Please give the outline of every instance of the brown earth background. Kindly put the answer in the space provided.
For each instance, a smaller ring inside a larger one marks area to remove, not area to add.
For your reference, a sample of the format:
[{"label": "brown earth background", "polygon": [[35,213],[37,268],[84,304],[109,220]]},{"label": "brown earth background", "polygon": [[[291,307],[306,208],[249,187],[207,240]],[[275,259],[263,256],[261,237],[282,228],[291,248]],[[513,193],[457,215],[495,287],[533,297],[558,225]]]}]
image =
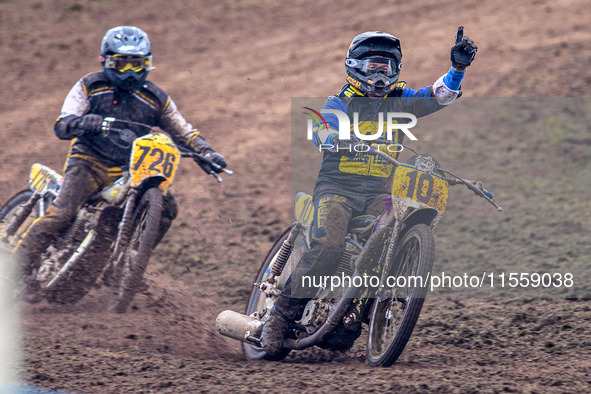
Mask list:
[{"label": "brown earth background", "polygon": [[[84,393],[162,392],[359,391],[440,392],[591,392],[591,305],[589,301],[550,297],[512,297],[510,291],[485,297],[429,298],[406,350],[393,368],[369,368],[365,362],[363,337],[350,353],[338,354],[313,350],[290,355],[283,363],[245,362],[238,343],[216,334],[213,319],[223,309],[243,310],[257,267],[276,236],[291,222],[290,123],[292,97],[324,97],[339,91],[344,82],[344,56],[352,37],[366,30],[385,30],[401,38],[403,54],[402,78],[414,89],[430,84],[449,68],[449,50],[459,24],[478,45],[478,54],[462,85],[465,109],[470,100],[514,97],[524,108],[498,104],[497,127],[479,128],[471,112],[463,112],[462,121],[442,132],[434,121],[419,134],[418,149],[432,153],[449,168],[469,178],[480,178],[490,187],[505,210],[502,215],[464,191],[453,191],[446,215],[436,230],[438,271],[447,264],[469,262],[480,270],[535,266],[562,272],[576,266],[583,274],[591,259],[590,235],[591,145],[588,96],[591,80],[591,8],[586,0],[466,1],[288,1],[122,1],[0,0],[0,139],[0,202],[27,186],[28,169],[36,161],[60,170],[69,144],[54,137],[53,124],[66,94],[79,77],[98,68],[99,43],[107,28],[128,23],[145,29],[152,41],[155,67],[149,78],[170,94],[186,118],[200,129],[216,149],[225,154],[235,174],[219,185],[188,160],[182,161],[173,189],[181,207],[179,216],[153,256],[149,268],[150,290],[136,298],[132,310],[123,316],[105,313],[103,290],[97,289],[75,306],[59,307],[43,303],[22,308],[23,357],[20,368],[23,381],[42,388]],[[534,98],[557,98],[554,118],[528,119],[527,101]],[[566,108],[574,108],[580,122],[565,127]],[[535,127],[519,129],[523,122]]]}]

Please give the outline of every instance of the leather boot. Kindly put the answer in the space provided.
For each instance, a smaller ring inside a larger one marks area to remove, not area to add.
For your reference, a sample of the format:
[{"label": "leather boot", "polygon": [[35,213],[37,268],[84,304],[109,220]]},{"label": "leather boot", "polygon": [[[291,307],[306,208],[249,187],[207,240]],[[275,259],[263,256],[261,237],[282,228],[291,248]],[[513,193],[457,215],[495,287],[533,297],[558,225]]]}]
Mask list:
[{"label": "leather boot", "polygon": [[273,308],[268,318],[264,324],[261,336],[261,342],[263,350],[270,356],[277,356],[281,352],[283,343],[289,326],[289,320],[285,315],[275,308]]}]

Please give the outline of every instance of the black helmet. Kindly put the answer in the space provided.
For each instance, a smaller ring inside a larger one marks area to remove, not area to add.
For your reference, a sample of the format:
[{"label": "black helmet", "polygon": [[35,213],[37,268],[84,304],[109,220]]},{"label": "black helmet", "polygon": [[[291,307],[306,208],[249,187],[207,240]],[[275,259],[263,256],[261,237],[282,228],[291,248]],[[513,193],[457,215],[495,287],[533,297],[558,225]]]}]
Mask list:
[{"label": "black helmet", "polygon": [[398,79],[401,66],[401,59],[402,55],[398,38],[390,34],[377,31],[369,31],[356,36],[349,47],[346,61],[347,81],[367,95],[373,97],[382,97],[388,94],[394,87]]},{"label": "black helmet", "polygon": [[146,33],[137,27],[131,26],[118,26],[107,31],[101,43],[101,61],[105,73],[108,79],[117,87],[123,90],[129,91],[133,91],[139,88],[144,82],[148,73],[152,68],[151,44]]}]

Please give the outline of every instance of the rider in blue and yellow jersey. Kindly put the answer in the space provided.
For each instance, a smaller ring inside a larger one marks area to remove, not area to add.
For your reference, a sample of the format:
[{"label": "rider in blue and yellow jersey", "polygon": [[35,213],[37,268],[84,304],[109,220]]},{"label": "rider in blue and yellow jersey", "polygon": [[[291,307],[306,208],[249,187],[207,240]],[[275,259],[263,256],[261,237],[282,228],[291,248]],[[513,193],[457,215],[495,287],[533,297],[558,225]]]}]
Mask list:
[{"label": "rider in blue and yellow jersey", "polygon": [[[394,167],[378,157],[356,152],[352,147],[357,143],[364,142],[354,138],[344,141],[339,139],[339,121],[336,113],[325,114],[326,125],[315,124],[314,141],[316,145],[331,148],[324,151],[323,160],[314,191],[315,214],[310,247],[303,255],[278,298],[264,326],[261,340],[264,350],[271,356],[279,355],[289,322],[300,318],[308,301],[313,297],[316,289],[302,287],[299,278],[303,276],[324,275],[333,271],[343,250],[348,225],[352,217],[363,213],[377,216],[383,208],[382,197],[389,194]],[[478,47],[467,37],[458,36],[451,50],[451,66],[448,72],[429,86],[416,90],[407,88],[405,82],[398,82],[402,56],[399,39],[389,33],[370,31],[356,36],[350,45],[345,63],[347,72],[347,83],[339,94],[328,97],[321,112],[328,110],[338,110],[348,115],[352,132],[355,126],[361,135],[374,135],[386,129],[386,112],[409,113],[418,118],[434,112],[452,103],[460,94],[460,84],[464,76],[465,68],[470,65],[475,56]],[[401,143],[404,135],[399,128],[392,132],[391,142]],[[401,119],[400,123],[409,122]]]}]

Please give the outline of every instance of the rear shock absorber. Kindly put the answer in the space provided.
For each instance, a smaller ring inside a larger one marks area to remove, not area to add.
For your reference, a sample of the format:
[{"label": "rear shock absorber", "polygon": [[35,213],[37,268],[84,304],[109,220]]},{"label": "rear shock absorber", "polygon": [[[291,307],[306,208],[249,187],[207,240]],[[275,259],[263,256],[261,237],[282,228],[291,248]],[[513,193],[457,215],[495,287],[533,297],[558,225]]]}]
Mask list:
[{"label": "rear shock absorber", "polygon": [[271,266],[270,273],[266,281],[274,285],[276,278],[280,276],[291,254],[292,248],[296,238],[299,234],[303,226],[303,225],[296,221],[292,227],[289,235],[283,242],[280,249],[273,259],[270,265]]},{"label": "rear shock absorber", "polygon": [[43,195],[40,193],[34,193],[26,203],[22,205],[14,216],[5,228],[5,236],[2,240],[3,242],[7,242],[9,237],[13,236],[24,221],[31,213],[35,205]]}]

